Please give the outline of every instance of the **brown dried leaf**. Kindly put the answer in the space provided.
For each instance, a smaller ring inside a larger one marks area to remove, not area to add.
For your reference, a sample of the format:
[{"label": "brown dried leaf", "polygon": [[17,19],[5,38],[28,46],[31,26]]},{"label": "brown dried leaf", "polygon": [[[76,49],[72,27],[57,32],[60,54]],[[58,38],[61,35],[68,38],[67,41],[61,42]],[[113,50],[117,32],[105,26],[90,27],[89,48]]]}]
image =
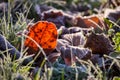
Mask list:
[{"label": "brown dried leaf", "polygon": [[69,66],[76,62],[75,58],[75,54],[73,52],[76,50],[74,49],[70,50],[72,49],[65,47],[67,46],[63,46],[63,48],[62,46],[60,52],[61,50],[61,56],[64,60],[66,65],[70,65]]},{"label": "brown dried leaf", "polygon": [[100,64],[102,63],[102,56],[101,58],[99,54],[92,54],[91,59],[90,60],[94,63],[92,64],[97,64],[95,63]]},{"label": "brown dried leaf", "polygon": [[[106,9],[104,15],[104,17],[110,19],[112,21],[117,22],[120,18],[120,6],[115,9]],[[118,23],[120,26],[120,21]]]},{"label": "brown dried leaf", "polygon": [[58,39],[57,42],[56,50],[59,52],[60,52],[60,48],[63,46],[67,46],[71,44],[66,40],[62,39]]},{"label": "brown dried leaf", "polygon": [[71,27],[67,29],[69,30],[68,31],[69,33],[67,34],[71,33],[75,33],[83,31],[82,30],[82,28],[78,27]]},{"label": "brown dried leaf", "polygon": [[90,50],[87,48],[78,48],[77,46],[76,51],[76,56],[80,59],[87,60],[91,58],[92,54],[91,50]]},{"label": "brown dried leaf", "polygon": [[61,26],[58,30],[59,37],[61,38],[62,35],[76,33],[83,32],[84,35],[86,35],[86,34],[91,32],[92,30],[93,32],[93,28],[81,28],[76,26],[68,28],[64,27],[66,26]]},{"label": "brown dried leaf", "polygon": [[42,14],[42,18],[43,20],[47,20],[47,21],[55,23],[58,28],[60,28],[60,26],[65,26],[64,20],[65,16],[64,18],[62,11],[53,9],[46,11]]},{"label": "brown dried leaf", "polygon": [[49,56],[48,54],[48,60],[53,63],[54,62],[57,60],[61,53],[55,52],[53,54],[52,52]]},{"label": "brown dried leaf", "polygon": [[72,27],[68,28],[68,30],[69,33],[68,34],[74,33],[83,32],[84,35],[91,32],[92,30],[93,32],[93,28],[85,28],[75,27]]},{"label": "brown dried leaf", "polygon": [[57,31],[58,31],[59,36],[66,34],[70,33],[69,32],[68,30],[65,26],[61,26]]},{"label": "brown dried leaf", "polygon": [[104,54],[108,54],[113,51],[113,47],[110,41],[105,34],[99,34],[91,33],[91,34],[87,36],[86,42],[84,46],[86,48],[90,48],[91,49],[93,54],[98,54],[103,55]]},{"label": "brown dried leaf", "polygon": [[53,9],[52,9],[44,12],[43,11],[42,18],[44,20],[45,20],[55,23],[58,28],[62,27],[60,26],[65,26],[65,24],[68,24],[72,26],[73,25],[75,25],[76,21],[76,19],[74,18],[75,17],[68,14],[63,12],[64,11]]},{"label": "brown dried leaf", "polygon": [[64,60],[66,65],[71,65],[76,62],[76,57],[78,57],[80,59],[86,60],[91,58],[91,50],[90,50],[87,48],[83,48],[72,46],[66,46],[68,47],[64,46],[61,48],[61,55]]},{"label": "brown dried leaf", "polygon": [[82,17],[77,17],[76,20],[77,18],[77,22],[76,26],[79,26],[83,28],[88,28],[92,27],[96,29],[94,30],[99,30],[100,32],[104,29],[108,29],[107,25],[105,24],[102,18],[102,16],[101,16],[93,15],[95,16]]},{"label": "brown dried leaf", "polygon": [[[20,55],[21,55],[19,51],[10,43],[8,42],[6,38],[2,35],[0,33],[0,51],[3,51],[1,55],[0,53],[0,58],[3,58],[3,55],[11,55],[9,56],[13,59],[11,60],[18,59],[19,59]],[[5,54],[8,53],[10,54]],[[4,53],[3,54],[3,52],[4,52]]]},{"label": "brown dried leaf", "polygon": [[28,17],[29,19],[33,19],[34,17],[35,22],[41,20],[42,14],[43,12],[49,10],[53,8],[53,7],[45,5],[44,3],[44,5],[40,4],[42,5],[37,4],[33,4],[35,5],[31,7],[29,12]]},{"label": "brown dried leaf", "polygon": [[108,0],[107,3],[108,3],[110,7],[114,8],[118,6],[120,6],[120,0]]},{"label": "brown dried leaf", "polygon": [[85,38],[82,32],[77,32],[79,33],[75,33],[62,35],[62,39],[64,39],[70,42],[71,45],[76,46],[82,46],[84,44]]}]

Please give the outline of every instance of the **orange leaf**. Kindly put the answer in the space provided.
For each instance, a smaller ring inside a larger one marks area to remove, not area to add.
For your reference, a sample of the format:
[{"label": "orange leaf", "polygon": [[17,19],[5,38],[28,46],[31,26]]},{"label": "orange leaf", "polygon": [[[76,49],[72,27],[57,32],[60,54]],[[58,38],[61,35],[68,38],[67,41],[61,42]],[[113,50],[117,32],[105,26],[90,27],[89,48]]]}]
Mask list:
[{"label": "orange leaf", "polygon": [[97,16],[93,16],[83,17],[79,17],[75,18],[77,19],[77,24],[76,25],[81,27],[84,28],[90,28],[90,27],[103,29],[106,28],[104,29],[108,29],[108,26],[104,23],[103,18],[104,17],[100,16],[95,15]]},{"label": "orange leaf", "polygon": [[57,38],[58,34],[57,36],[57,30],[56,25],[51,22],[44,21],[40,21],[36,23],[35,24],[30,26],[29,28],[29,32],[28,32],[27,36],[31,37],[30,38],[26,38],[24,43],[25,47],[29,47],[28,51],[27,49],[28,54],[34,54],[38,52],[39,50],[38,46],[34,43],[35,42],[30,39],[31,38],[36,41],[44,50],[46,54],[47,55],[55,49],[57,42]]}]

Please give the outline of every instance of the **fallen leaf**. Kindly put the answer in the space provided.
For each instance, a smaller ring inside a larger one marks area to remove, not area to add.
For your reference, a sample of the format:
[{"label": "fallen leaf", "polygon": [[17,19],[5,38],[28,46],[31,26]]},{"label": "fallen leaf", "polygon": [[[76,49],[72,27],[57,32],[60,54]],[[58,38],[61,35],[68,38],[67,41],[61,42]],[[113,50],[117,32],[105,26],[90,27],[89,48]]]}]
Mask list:
[{"label": "fallen leaf", "polygon": [[61,26],[58,30],[59,37],[61,38],[62,35],[68,34],[72,34],[76,33],[83,32],[84,35],[92,31],[94,28],[81,28],[77,26],[75,26],[67,28],[65,26]]},{"label": "fallen leaf", "polygon": [[65,26],[61,26],[58,30],[59,37],[61,37],[61,35],[69,33],[67,28]]},{"label": "fallen leaf", "polygon": [[42,19],[45,20],[55,23],[58,29],[62,26],[65,26],[67,23],[67,27],[69,25],[75,25],[76,21],[75,17],[69,14],[62,12],[64,11],[53,9],[46,11],[42,13]]},{"label": "fallen leaf", "polygon": [[113,47],[108,37],[104,34],[96,34],[92,32],[92,33],[89,34],[86,38],[86,42],[84,46],[86,48],[90,48],[91,49],[93,54],[99,54],[101,55],[106,54],[110,54],[108,53],[113,52]]},{"label": "fallen leaf", "polygon": [[45,20],[55,23],[58,29],[60,26],[65,26],[64,20],[65,16],[64,18],[62,11],[53,9],[46,11],[42,14],[42,19]]},{"label": "fallen leaf", "polygon": [[[75,55],[76,54],[72,53],[76,50],[75,49],[71,50],[72,49],[65,47],[67,46],[62,46],[60,52],[61,52],[61,56],[64,60],[66,65],[69,65],[70,66],[76,62]],[[74,50],[74,51],[73,51],[73,50]]]},{"label": "fallen leaf", "polygon": [[118,6],[120,6],[120,0],[111,0],[107,1],[106,7],[108,4],[109,7],[116,8]]},{"label": "fallen leaf", "polygon": [[[35,40],[39,46],[40,45],[44,50],[46,54],[47,55],[54,50],[57,44],[57,37],[58,37],[57,33],[57,29],[55,25],[56,24],[54,24],[51,22],[44,21],[40,21],[36,23],[28,28],[29,31],[28,32],[27,36],[30,37],[30,38],[27,38],[25,39],[24,46],[30,48],[27,50],[28,54],[34,54],[38,52],[39,51],[39,47],[34,43]],[[31,37],[34,41],[31,40],[31,38],[30,40]]]},{"label": "fallen leaf", "polygon": [[[4,36],[0,34],[0,51],[3,51],[1,55],[0,53],[0,59],[5,57],[4,56],[4,55],[8,56],[9,55],[10,55],[10,56],[12,59],[12,60],[16,59],[20,59],[19,58],[21,55],[19,51],[10,43],[9,42],[5,37],[6,36]],[[10,54],[8,54],[8,53],[9,53]]]},{"label": "fallen leaf", "polygon": [[67,34],[71,33],[75,33],[83,31],[82,30],[82,28],[78,27],[71,27],[67,29],[69,30],[68,31],[69,33]]},{"label": "fallen leaf", "polygon": [[71,44],[66,40],[62,39],[58,39],[57,42],[57,44],[56,49],[59,53],[62,46],[67,46]]},{"label": "fallen leaf", "polygon": [[101,64],[102,62],[102,58],[104,58],[99,56],[101,55],[97,54],[92,54],[91,59],[89,60],[91,60],[93,64]]},{"label": "fallen leaf", "polygon": [[118,24],[119,26],[120,24],[120,20],[119,22],[120,16],[120,6],[115,9],[106,9],[104,15],[105,18],[107,18],[112,21]]},{"label": "fallen leaf", "polygon": [[61,56],[64,60],[66,65],[70,65],[69,66],[76,62],[77,61],[76,57],[79,59],[87,60],[90,59],[92,54],[90,49],[86,48],[82,48],[74,46],[65,46],[61,47]]},{"label": "fallen leaf", "polygon": [[92,27],[98,32],[102,32],[103,29],[108,29],[108,27],[104,22],[102,16],[96,16],[92,15],[94,16],[82,17],[78,16],[80,17],[76,17],[77,21],[77,22],[76,26],[79,26],[83,28],[88,28]]},{"label": "fallen leaf", "polygon": [[53,63],[54,62],[58,59],[59,56],[60,58],[60,53],[56,52],[53,53],[52,52],[49,56],[48,54],[48,60]]},{"label": "fallen leaf", "polygon": [[62,35],[62,39],[64,39],[68,41],[71,45],[76,46],[82,46],[84,44],[85,40],[85,38],[82,32],[77,32],[79,33],[75,33]]}]

